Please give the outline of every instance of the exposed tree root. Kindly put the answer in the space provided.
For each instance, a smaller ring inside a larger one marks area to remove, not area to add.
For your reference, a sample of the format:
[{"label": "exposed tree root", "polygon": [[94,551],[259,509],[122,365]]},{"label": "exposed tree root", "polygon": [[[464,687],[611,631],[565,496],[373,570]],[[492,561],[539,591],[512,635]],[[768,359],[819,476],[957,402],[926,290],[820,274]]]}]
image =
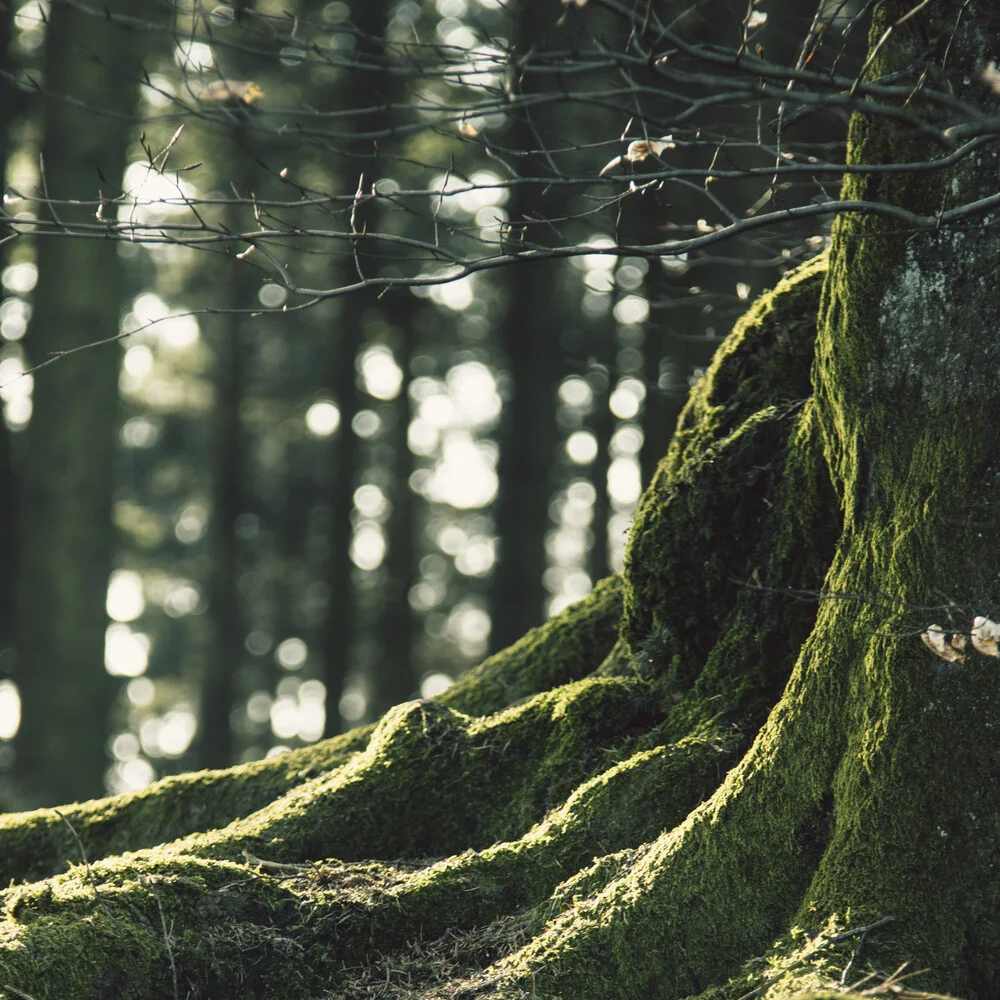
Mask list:
[{"label": "exposed tree root", "polygon": [[[789,693],[748,756],[724,779],[769,713],[815,620],[816,603],[795,600],[787,586],[818,588],[833,549],[834,495],[820,468],[806,380],[822,265],[815,262],[781,286],[740,325],[689,406],[686,424],[640,512],[625,582],[624,640],[615,645],[622,582],[608,580],[583,602],[485,664],[437,701],[399,705],[376,726],[326,743],[319,752],[207,775],[171,779],[139,795],[5,818],[0,833],[12,875],[51,868],[86,851],[88,864],[9,890],[0,946],[0,980],[35,996],[207,997],[298,996],[683,996],[734,973],[786,927],[807,889],[826,841],[832,756],[815,753],[815,732],[787,740],[801,710]],[[720,492],[732,497],[737,517],[713,514]],[[744,386],[726,403],[727,384]]]},{"label": "exposed tree root", "polygon": [[[883,630],[896,611],[870,596],[908,555],[906,524],[895,547],[875,542],[863,525],[844,540],[820,416],[801,373],[806,370],[824,263],[815,262],[787,280],[739,325],[689,405],[678,437],[640,509],[624,579],[605,582],[587,600],[491,660],[441,699],[397,706],[376,725],[299,755],[231,771],[169,780],[140,795],[4,818],[0,830],[13,875],[86,858],[62,874],[7,889],[0,933],[0,986],[40,1000],[256,997],[457,1000],[551,997],[593,1000],[656,998],[715,1000],[919,992],[919,982],[870,974],[905,948],[939,955],[963,942],[924,909],[915,925],[908,852],[878,880],[865,856],[904,836],[937,837],[933,823],[898,831],[871,798],[905,781],[898,768],[929,768],[933,743],[903,724],[927,698],[896,671],[890,698],[886,662],[910,655],[906,638]],[[960,678],[937,671],[953,711],[986,728],[1000,707],[977,695],[976,664]],[[964,851],[976,851],[968,830],[947,830]],[[968,889],[956,861],[956,893]]]},{"label": "exposed tree root", "polygon": [[[41,878],[62,870],[79,852],[67,821],[84,841],[89,855],[97,858],[167,842],[194,833],[217,829],[266,807],[309,779],[338,768],[366,747],[375,726],[369,725],[318,744],[269,759],[222,770],[200,772],[167,778],[137,793],[61,807],[62,818],[51,810],[0,815],[0,880]],[[435,700],[470,714],[487,715],[526,697],[587,675],[604,660],[615,644],[621,605],[621,578],[615,576],[599,583],[588,597],[529,634],[504,653],[490,658]]]},{"label": "exposed tree root", "polygon": [[[110,954],[146,955],[154,967],[162,960],[162,923],[185,928],[170,953],[207,996],[218,996],[226,975],[241,981],[255,941],[268,953],[269,978],[293,982],[295,969],[308,942],[336,942],[335,955],[312,971],[330,974],[344,963],[367,963],[372,953],[415,939],[473,930],[514,909],[526,909],[544,900],[569,871],[577,871],[590,859],[596,842],[605,849],[647,842],[665,821],[677,820],[717,781],[720,767],[729,762],[723,748],[713,741],[690,740],[685,745],[642,752],[584,784],[562,806],[516,842],[495,844],[481,852],[469,851],[433,864],[341,863],[283,864],[250,856],[243,864],[195,857],[174,845],[74,868],[70,873],[8,892],[8,947],[6,979],[42,990],[59,976],[71,956],[72,982],[97,983]],[[642,802],[644,808],[622,813],[619,802]],[[294,928],[294,945],[280,946],[284,933]],[[270,845],[287,852],[289,844],[270,841]],[[76,947],[67,950],[64,936],[72,937]]]}]

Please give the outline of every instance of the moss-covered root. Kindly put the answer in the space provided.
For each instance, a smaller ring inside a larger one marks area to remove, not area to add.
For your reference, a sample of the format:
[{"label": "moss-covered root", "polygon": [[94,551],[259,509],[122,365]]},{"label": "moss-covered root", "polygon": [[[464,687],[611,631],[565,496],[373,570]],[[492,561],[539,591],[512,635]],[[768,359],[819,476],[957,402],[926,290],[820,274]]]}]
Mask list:
[{"label": "moss-covered root", "polygon": [[821,255],[784,277],[773,290],[760,297],[727,337],[683,410],[672,443],[641,500],[630,535],[625,567],[624,633],[634,649],[660,623],[689,645],[687,659],[702,661],[740,589],[739,580],[748,578],[762,535],[772,533],[781,520],[773,514],[773,491],[782,474],[786,443],[795,423],[790,418],[812,394],[810,371],[816,335],[817,311],[827,263]]},{"label": "moss-covered root", "polygon": [[373,725],[275,757],[222,770],[203,771],[167,778],[134,793],[51,808],[0,815],[0,883],[45,877],[65,869],[67,865],[150,846],[197,831],[213,829],[259,810],[318,773],[340,766],[366,745]]},{"label": "moss-covered root", "polygon": [[462,677],[437,700],[470,715],[489,715],[533,695],[585,677],[601,664],[611,652],[617,638],[622,606],[622,578],[615,575],[597,583],[589,595],[539,627],[533,629],[511,646],[491,657]]},{"label": "moss-covered root", "polygon": [[[469,851],[433,864],[339,863],[292,865],[249,859],[248,865],[153,850],[103,861],[42,882],[7,890],[0,934],[0,981],[36,997],[88,998],[107,986],[119,998],[170,996],[175,982],[184,985],[183,995],[202,997],[249,996],[281,983],[280,995],[287,1000],[336,981],[340,968],[367,962],[374,953],[479,927],[543,900],[566,875],[583,867],[596,853],[637,847],[680,819],[713,787],[731,757],[720,734],[708,730],[673,747],[641,752],[589,780],[521,840],[496,844],[481,852]],[[636,804],[622,811],[621,802]]]},{"label": "moss-covered root", "polygon": [[776,701],[815,618],[816,602],[796,599],[802,591],[818,592],[833,556],[840,526],[837,498],[832,488],[816,426],[809,371],[816,333],[816,315],[827,261],[820,256],[784,278],[773,291],[761,297],[735,327],[689,400],[670,448],[639,506],[626,555],[623,635],[637,659],[678,693],[694,688],[698,699],[717,698],[720,711],[739,709],[753,731]]},{"label": "moss-covered root", "polygon": [[334,966],[299,921],[298,897],[278,879],[251,874],[244,865],[190,858],[149,866],[118,858],[4,892],[4,918],[0,926],[0,997],[39,1000],[175,1000],[179,997],[210,999],[280,996],[292,1000],[316,994]]},{"label": "moss-covered root", "polygon": [[[375,727],[371,724],[323,742],[268,759],[221,770],[198,772],[164,779],[139,792],[60,807],[0,815],[0,883],[46,877],[85,857],[92,860],[171,841],[191,834],[216,829],[255,813],[313,777],[337,769],[365,747]],[[537,693],[589,674],[607,655],[615,643],[621,607],[621,578],[615,575],[599,583],[589,596],[529,633],[509,649],[492,656],[437,699],[469,715],[485,715]]]},{"label": "moss-covered root", "polygon": [[549,810],[564,801],[574,788],[615,761],[636,734],[647,731],[659,718],[646,683],[620,678],[590,678],[537,696],[502,713],[479,720],[434,702],[411,702],[393,708],[380,723],[366,749],[341,768],[307,782],[260,811],[223,829],[177,840],[168,850],[184,854],[241,859],[243,850],[270,860],[294,862],[332,857],[358,859],[441,856],[521,836]]},{"label": "moss-covered root", "polygon": [[[502,997],[507,989],[535,990],[538,996],[615,1000],[650,997],[677,998],[695,994],[734,975],[748,956],[760,954],[788,928],[804,901],[830,837],[832,802],[830,791],[843,740],[839,721],[828,710],[844,698],[843,676],[825,670],[820,643],[803,656],[785,694],[747,755],[729,774],[713,797],[660,837],[605,885],[599,878],[593,892],[554,895],[557,911],[527,945],[484,974],[483,995]],[[504,987],[498,992],[494,984],[498,976]]]},{"label": "moss-covered root", "polygon": [[[589,869],[595,855],[603,858],[636,849],[679,821],[718,784],[718,776],[734,758],[724,736],[708,729],[675,745],[637,753],[580,786],[567,801],[518,840],[497,843],[481,851],[468,851],[433,864],[416,873],[406,871],[381,884],[376,876],[359,892],[350,890],[360,867],[383,869],[387,866],[344,865],[322,869],[332,888],[345,888],[333,915],[343,948],[349,935],[371,951],[385,952],[413,940],[431,941],[441,935],[482,926],[545,901],[570,874]],[[378,913],[372,905],[371,886],[378,890]],[[585,885],[574,891],[590,891]],[[633,805],[623,810],[624,801]]]},{"label": "moss-covered root", "polygon": [[908,992],[919,969],[911,966],[884,969],[872,968],[870,960],[872,948],[881,937],[892,933],[896,920],[890,915],[867,922],[856,922],[849,926],[839,914],[830,916],[820,929],[810,933],[798,927],[783,936],[765,953],[749,959],[739,973],[722,986],[714,985],[692,1000],[740,1000],[744,998],[760,998],[764,1000],[844,1000],[844,996],[894,996],[916,1000],[950,1000],[947,996],[923,991]]}]

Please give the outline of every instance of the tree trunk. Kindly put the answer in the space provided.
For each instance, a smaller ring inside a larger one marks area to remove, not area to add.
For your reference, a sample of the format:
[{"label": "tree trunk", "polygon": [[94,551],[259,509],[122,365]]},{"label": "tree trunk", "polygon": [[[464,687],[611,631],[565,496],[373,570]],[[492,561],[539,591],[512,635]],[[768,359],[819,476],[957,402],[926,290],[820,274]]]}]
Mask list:
[{"label": "tree trunk", "polygon": [[[15,476],[11,434],[4,419],[0,419],[0,565],[5,568],[0,587],[0,679],[6,679],[11,663],[11,648],[13,644],[14,614],[18,573],[16,537],[16,526],[18,522],[17,481]],[[12,150],[11,133],[14,125],[24,113],[24,95],[15,87],[10,79],[0,78],[0,158],[5,174]],[[13,13],[9,9],[0,14],[0,52],[9,53],[11,46],[11,33]],[[10,263],[10,244],[0,247],[0,272]]]},{"label": "tree trunk", "polygon": [[[545,538],[551,526],[549,508],[556,485],[553,473],[559,436],[556,420],[556,396],[562,365],[557,329],[562,321],[553,292],[558,271],[552,262],[537,262],[542,266],[514,267],[508,272],[507,305],[499,330],[504,368],[510,378],[510,396],[505,401],[497,433],[499,492],[493,509],[499,553],[490,587],[491,651],[503,649],[545,618],[546,593],[543,581],[546,564]],[[522,177],[551,171],[540,150],[541,135],[551,130],[551,113],[534,109],[520,111],[513,119],[507,140],[517,153],[515,162]],[[514,50],[521,54],[544,46],[549,13],[535,0],[522,0],[510,8]],[[514,187],[509,208],[511,223],[503,238],[514,244],[538,239],[521,189]],[[565,212],[565,189],[555,189],[546,200],[546,212],[559,219]],[[517,82],[520,93],[528,94],[536,84],[526,75]]]},{"label": "tree trunk", "polygon": [[397,296],[395,301],[380,303],[382,313],[388,322],[400,321],[390,328],[395,334],[396,358],[404,373],[398,397],[394,402],[394,422],[387,437],[393,456],[391,482],[387,490],[391,511],[386,530],[385,582],[379,597],[378,625],[379,645],[372,671],[371,701],[377,715],[419,691],[420,677],[414,666],[414,621],[409,596],[417,576],[416,559],[417,516],[410,479],[414,466],[414,457],[408,446],[408,432],[411,421],[411,401],[409,391],[412,379],[411,366],[415,333],[405,328],[403,311],[411,306]]},{"label": "tree trunk", "polygon": [[351,513],[353,509],[359,459],[359,443],[352,424],[361,407],[355,364],[362,341],[362,329],[358,312],[359,303],[352,308],[343,308],[335,346],[328,360],[329,376],[340,412],[341,422],[334,446],[332,482],[330,488],[330,554],[327,570],[330,598],[322,633],[323,679],[326,695],[325,736],[340,734],[342,723],[338,707],[348,679],[350,655],[357,634],[353,581],[353,566],[350,555],[351,533]]},{"label": "tree trunk", "polygon": [[[870,969],[889,975],[904,961],[922,973],[906,985],[995,998],[1000,984],[998,848],[1000,695],[993,661],[968,644],[961,662],[931,655],[919,635],[935,622],[962,635],[999,600],[995,568],[983,549],[992,527],[1000,444],[996,431],[996,232],[989,227],[914,233],[870,216],[839,219],[830,258],[811,261],[758,300],[732,332],[683,412],[675,437],[639,507],[623,574],[495,657],[438,699],[396,706],[375,726],[269,762],[167,781],[128,798],[0,818],[3,878],[38,878],[87,852],[90,865],[6,890],[0,981],[34,997],[468,997],[592,999],[838,995]],[[995,189],[996,155],[982,149],[950,172],[851,180],[846,195],[900,204],[926,215]],[[858,116],[852,127],[850,161],[912,160],[927,153],[895,130]],[[987,59],[988,16],[970,5],[950,48],[956,92]],[[870,70],[883,75],[955,26],[911,16]],[[910,7],[888,3],[875,20],[875,39]]]},{"label": "tree trunk", "polygon": [[[22,700],[22,723],[17,742],[17,779],[24,801],[41,804],[100,794],[104,788],[108,712],[120,685],[104,670],[105,600],[113,546],[111,509],[120,352],[114,344],[69,357],[37,374],[20,478],[19,569],[15,638],[19,661],[15,677]],[[51,100],[45,106],[43,153],[45,192],[55,201],[54,214],[64,222],[94,217],[91,203],[101,190],[108,199],[119,195],[130,133],[119,124],[133,112],[140,64],[138,50],[114,34],[120,53],[103,61],[96,54],[108,50],[107,28],[103,22],[57,3],[47,18],[44,80],[54,94],[71,94],[74,102]],[[43,363],[53,352],[70,351],[117,334],[126,287],[121,261],[113,241],[42,238],[37,241],[38,284],[33,295],[33,313],[25,344],[31,364]]]},{"label": "tree trunk", "polygon": [[546,593],[543,582],[546,563],[545,536],[551,525],[549,507],[555,487],[553,472],[559,435],[555,419],[559,366],[558,343],[551,326],[553,267],[546,262],[537,268],[515,268],[511,274],[511,299],[501,330],[506,369],[510,376],[512,398],[506,399],[497,438],[500,451],[498,470],[500,489],[494,510],[499,552],[491,587],[491,649],[502,649],[544,619]]}]

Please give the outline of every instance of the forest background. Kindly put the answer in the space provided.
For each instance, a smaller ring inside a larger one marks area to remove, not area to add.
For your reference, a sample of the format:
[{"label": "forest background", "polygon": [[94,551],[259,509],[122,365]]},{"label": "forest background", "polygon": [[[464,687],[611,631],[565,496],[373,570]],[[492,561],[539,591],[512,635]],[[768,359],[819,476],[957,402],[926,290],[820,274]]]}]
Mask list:
[{"label": "forest background", "polygon": [[[0,324],[0,524],[0,802],[18,809],[141,788],[165,774],[250,760],[337,734],[410,697],[435,695],[471,666],[579,598],[620,565],[631,515],[667,444],[681,405],[736,316],[786,271],[825,247],[850,103],[828,100],[784,121],[783,87],[732,77],[729,88],[683,64],[649,67],[614,3],[471,0],[107,4],[32,1],[4,8],[0,53],[0,151],[5,167]],[[728,46],[780,64],[854,75],[864,61],[865,2],[661,4],[694,45]],[[621,250],[671,239],[692,247],[667,254]]]}]

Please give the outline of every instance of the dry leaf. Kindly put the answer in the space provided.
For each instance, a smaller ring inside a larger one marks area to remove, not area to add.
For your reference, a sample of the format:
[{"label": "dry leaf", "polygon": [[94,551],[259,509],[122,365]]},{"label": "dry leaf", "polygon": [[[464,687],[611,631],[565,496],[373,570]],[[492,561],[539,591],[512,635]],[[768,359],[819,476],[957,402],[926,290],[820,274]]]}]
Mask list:
[{"label": "dry leaf", "polygon": [[978,616],[974,619],[971,635],[972,644],[977,651],[984,655],[994,657],[1000,656],[1000,649],[997,641],[1000,637],[1000,624],[982,616]]},{"label": "dry leaf", "polygon": [[616,156],[603,167],[599,173],[599,176],[604,176],[617,166],[622,162],[622,156]]},{"label": "dry leaf", "polygon": [[264,92],[255,81],[237,81],[217,80],[202,89],[197,96],[198,100],[202,102],[238,102],[248,106],[264,96]]},{"label": "dry leaf", "polygon": [[995,62],[991,61],[981,72],[981,79],[995,92],[1000,94],[1000,70]]},{"label": "dry leaf", "polygon": [[630,162],[640,162],[652,155],[657,157],[666,150],[675,148],[675,144],[671,140],[673,136],[667,135],[658,140],[635,140],[630,143],[624,158]]},{"label": "dry leaf", "polygon": [[[961,651],[964,646],[964,637],[948,637],[940,625],[931,625],[926,632],[922,633],[921,638],[925,645],[938,656],[948,662],[964,662],[964,656]],[[955,638],[960,638],[960,644],[956,644]]]},{"label": "dry leaf", "polygon": [[675,148],[671,134],[656,140],[634,140],[629,143],[625,154],[613,158],[599,171],[599,176],[604,176],[623,162],[634,163],[641,162],[651,156],[659,157],[664,151]]}]

